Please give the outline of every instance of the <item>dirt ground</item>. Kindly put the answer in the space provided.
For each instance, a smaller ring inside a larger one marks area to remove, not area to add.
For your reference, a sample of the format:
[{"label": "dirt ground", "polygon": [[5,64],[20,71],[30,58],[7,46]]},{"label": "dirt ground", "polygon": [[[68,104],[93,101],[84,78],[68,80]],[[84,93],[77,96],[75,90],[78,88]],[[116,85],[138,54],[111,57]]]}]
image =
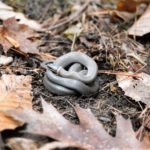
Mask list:
[{"label": "dirt ground", "polygon": [[[112,135],[114,136],[115,134],[116,125],[115,114],[120,114],[127,118],[131,118],[133,123],[134,129],[137,130],[141,126],[142,122],[142,118],[139,117],[145,106],[142,102],[136,102],[130,98],[124,95],[124,93],[118,86],[115,75],[110,75],[103,73],[98,73],[99,91],[95,95],[87,96],[89,97],[79,95],[75,96],[57,96],[48,92],[43,85],[43,82],[42,82],[45,70],[40,67],[40,61],[33,56],[28,59],[19,55],[17,56],[15,53],[11,52],[9,54],[16,58],[11,65],[13,73],[20,75],[32,75],[33,79],[32,83],[33,91],[33,107],[35,110],[42,111],[41,104],[41,96],[48,102],[52,103],[57,109],[60,112],[68,119],[72,122],[78,124],[78,119],[74,111],[73,106],[75,105],[79,105],[84,108],[90,108],[99,121],[103,124],[105,129]],[[125,56],[121,50],[121,46],[122,42],[129,43],[133,42],[133,38],[128,37],[123,31],[127,28],[132,24],[134,20],[132,20],[129,22],[124,22],[119,19],[114,20],[110,22],[110,18],[101,18],[101,20],[97,17],[90,15],[88,15],[84,23],[87,24],[87,29],[85,32],[81,33],[80,38],[77,39],[73,50],[79,50],[83,52],[90,56],[95,60],[98,65],[99,70],[107,70],[124,71],[128,70],[122,65],[121,60],[124,60]],[[51,0],[53,1],[45,0],[23,0],[25,1],[17,0],[12,2],[11,0],[7,0],[8,4],[10,4],[16,9],[25,13],[29,17],[38,21],[42,23],[49,18],[53,18],[55,14],[59,14],[63,16],[67,16],[70,12],[69,8],[77,1],[73,0],[71,1],[67,0],[63,1],[59,0]],[[40,33],[41,37],[41,44],[39,47],[40,51],[49,53],[57,57],[62,55],[71,51],[72,41],[67,38],[63,33],[65,28],[69,28],[69,24],[57,29],[57,27],[53,33]],[[148,41],[139,38],[136,42],[142,43],[145,47],[149,47]],[[108,5],[105,1],[105,5],[101,5],[98,7],[102,7]],[[0,73],[7,73],[7,70],[4,70]],[[95,1],[95,5],[99,5],[98,1]],[[139,44],[135,43],[135,47]],[[38,68],[40,70],[33,71]],[[78,22],[77,20],[73,25]],[[19,66],[18,64],[23,64]]]}]

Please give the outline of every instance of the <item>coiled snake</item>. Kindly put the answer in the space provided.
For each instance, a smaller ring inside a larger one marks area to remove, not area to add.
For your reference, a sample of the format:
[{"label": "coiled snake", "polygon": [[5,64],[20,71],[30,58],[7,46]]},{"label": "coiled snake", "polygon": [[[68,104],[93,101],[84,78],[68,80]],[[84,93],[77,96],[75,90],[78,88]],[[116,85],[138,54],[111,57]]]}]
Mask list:
[{"label": "coiled snake", "polygon": [[79,52],[70,52],[60,57],[53,62],[51,61],[47,61],[42,63],[41,66],[47,69],[43,81],[44,86],[51,92],[58,95],[71,95],[79,93],[79,94],[84,95],[91,95],[97,92],[99,87],[98,82],[96,78],[97,76],[97,72],[98,68],[96,62],[91,58],[83,53]]}]

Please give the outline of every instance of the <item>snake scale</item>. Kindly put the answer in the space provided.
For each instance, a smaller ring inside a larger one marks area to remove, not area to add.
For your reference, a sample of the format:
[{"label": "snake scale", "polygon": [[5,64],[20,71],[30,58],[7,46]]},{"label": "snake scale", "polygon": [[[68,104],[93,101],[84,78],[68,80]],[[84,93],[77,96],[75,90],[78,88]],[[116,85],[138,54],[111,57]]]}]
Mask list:
[{"label": "snake scale", "polygon": [[97,79],[97,72],[98,68],[96,62],[91,58],[85,54],[80,52],[70,52],[58,58],[54,61],[47,61],[42,63],[41,66],[47,69],[44,77],[43,82],[44,86],[51,92],[57,95],[73,95],[78,93],[82,95],[90,95],[95,94],[98,90],[99,87]]}]

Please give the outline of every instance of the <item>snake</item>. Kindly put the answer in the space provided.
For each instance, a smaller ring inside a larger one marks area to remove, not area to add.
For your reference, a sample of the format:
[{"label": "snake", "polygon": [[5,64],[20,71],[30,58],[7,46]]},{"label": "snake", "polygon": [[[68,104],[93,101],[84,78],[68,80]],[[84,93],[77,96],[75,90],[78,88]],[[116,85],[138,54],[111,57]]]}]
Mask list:
[{"label": "snake", "polygon": [[95,94],[98,90],[99,86],[98,83],[97,72],[98,68],[96,62],[91,58],[87,55],[81,52],[70,52],[66,54],[61,56],[54,61],[46,61],[41,64],[42,67],[46,69],[46,72],[44,76],[43,83],[47,90],[54,94],[59,95],[73,95],[77,94],[86,95],[90,95]]}]

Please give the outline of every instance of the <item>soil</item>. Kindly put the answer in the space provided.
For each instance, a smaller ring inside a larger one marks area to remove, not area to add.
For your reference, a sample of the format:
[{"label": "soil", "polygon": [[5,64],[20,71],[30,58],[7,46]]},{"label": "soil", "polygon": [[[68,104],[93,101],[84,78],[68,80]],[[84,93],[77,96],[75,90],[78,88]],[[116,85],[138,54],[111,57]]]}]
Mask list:
[{"label": "soil", "polygon": [[[131,118],[133,122],[134,129],[136,130],[140,127],[143,119],[139,117],[145,106],[142,102],[136,102],[130,98],[124,95],[124,93],[118,86],[115,75],[109,75],[102,73],[98,75],[99,91],[94,95],[87,97],[78,95],[76,96],[57,96],[47,91],[42,82],[45,71],[44,69],[40,68],[40,61],[33,57],[26,58],[19,55],[18,56],[11,51],[8,55],[12,55],[15,59],[9,68],[12,68],[12,72],[16,74],[32,75],[33,79],[32,83],[33,91],[33,108],[38,111],[42,111],[41,102],[41,96],[48,102],[53,104],[61,114],[62,114],[73,123],[78,124],[79,122],[78,118],[74,111],[73,106],[75,105],[79,105],[84,108],[90,108],[99,121],[103,124],[105,129],[113,136],[115,136],[116,126],[115,115],[120,114],[127,118]],[[75,45],[74,50],[79,50],[84,52],[91,57],[97,62],[99,70],[109,70],[124,71],[127,69],[118,62],[125,57],[123,55],[120,51],[121,59],[117,54],[121,46],[122,40],[126,35],[121,36],[119,38],[115,38],[115,34],[116,35],[131,24],[133,20],[129,23],[123,23],[119,20],[116,20],[110,25],[109,19],[102,20],[101,24],[97,17],[88,16],[87,22],[84,22],[88,24],[88,30],[80,35],[80,38],[77,39]],[[16,0],[13,4],[13,8],[18,8],[14,6],[20,6],[20,10],[26,13],[27,16],[38,21],[43,22],[56,14],[61,14],[62,16],[66,16],[71,12],[68,8],[72,6],[75,1],[64,1],[58,0],[54,1],[44,0],[25,0],[22,4],[22,1]],[[72,41],[65,36],[62,31],[57,32],[47,33],[41,33],[41,46],[39,47],[41,51],[46,52],[58,57],[70,51],[72,45]],[[99,30],[95,30],[94,26],[91,22],[95,23],[95,26],[101,27]],[[52,5],[47,6],[47,10],[43,9],[48,3],[52,3]],[[9,73],[9,70],[4,70],[0,73]],[[133,39],[128,37],[127,37],[125,41],[126,42]],[[109,56],[113,57],[114,62],[113,64]],[[100,30],[103,31],[101,35],[98,31]],[[8,4],[12,0],[7,0]],[[111,41],[113,44],[113,49],[111,46]],[[104,45],[101,49],[100,44]],[[144,44],[148,44],[147,40]],[[34,71],[35,69],[39,69],[38,71]],[[115,28],[117,25],[117,29]]]}]

